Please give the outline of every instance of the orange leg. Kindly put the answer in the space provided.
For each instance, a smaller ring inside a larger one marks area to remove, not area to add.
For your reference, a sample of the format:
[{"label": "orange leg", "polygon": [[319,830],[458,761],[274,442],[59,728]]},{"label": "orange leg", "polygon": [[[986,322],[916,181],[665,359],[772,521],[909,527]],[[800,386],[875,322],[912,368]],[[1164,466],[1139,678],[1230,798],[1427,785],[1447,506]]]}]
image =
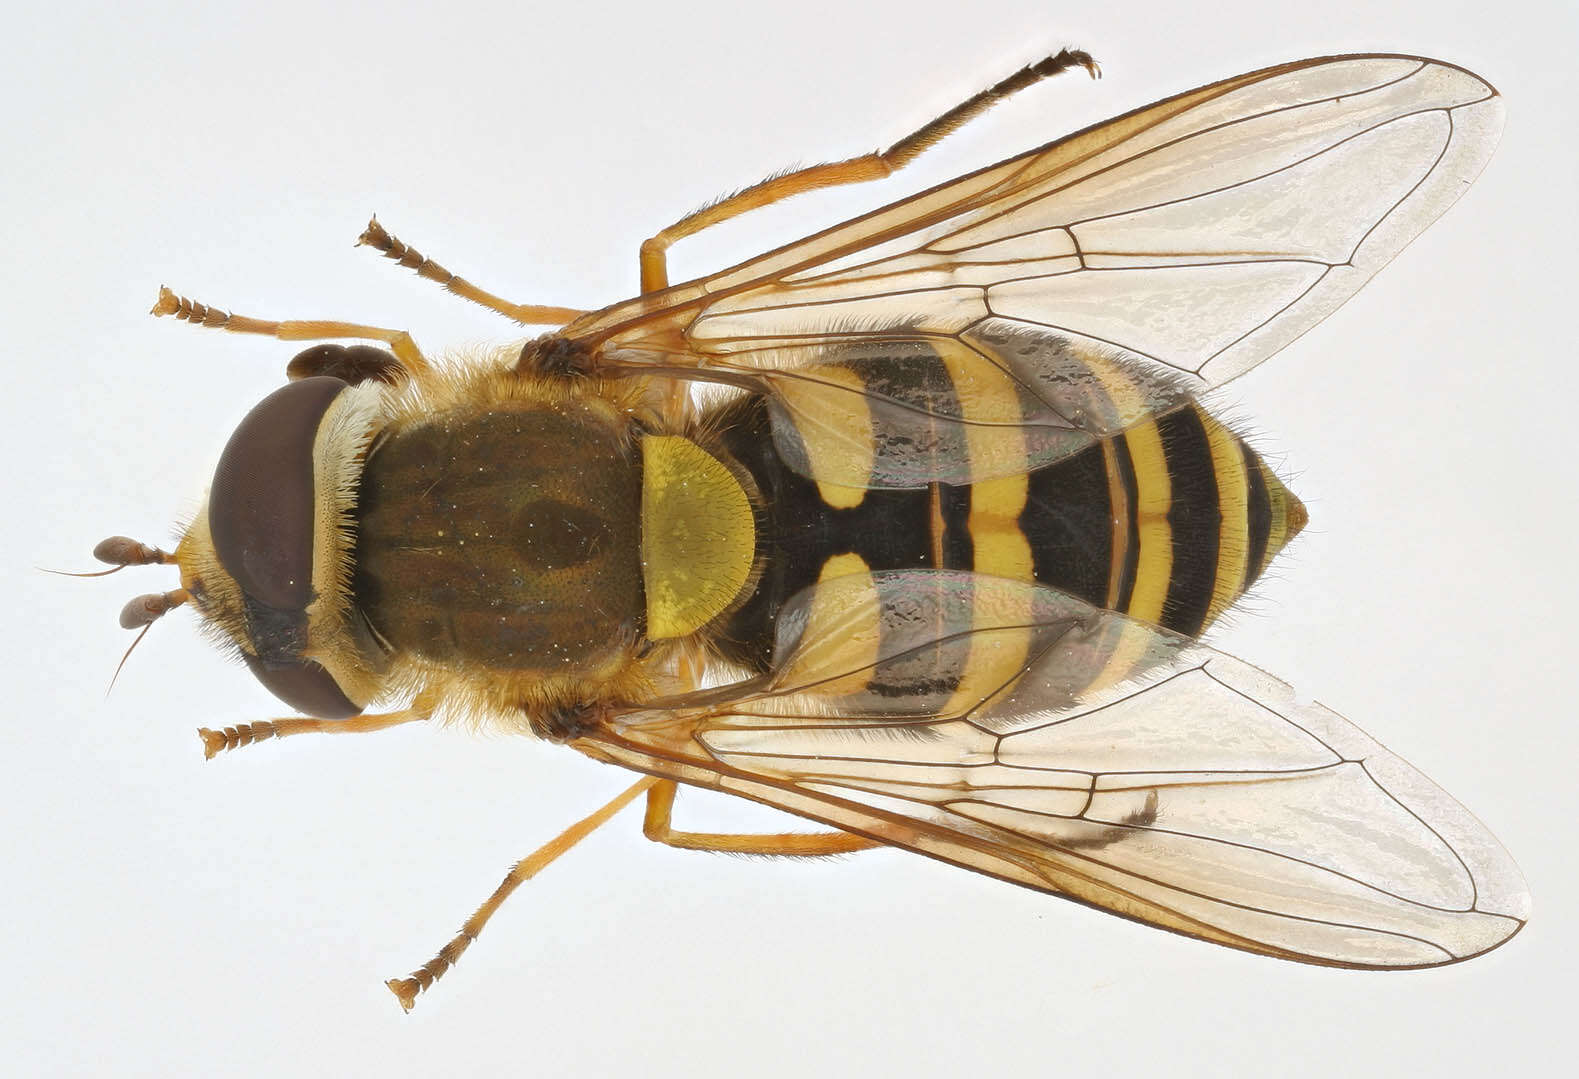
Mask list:
[{"label": "orange leg", "polygon": [[358,240],[358,246],[368,245],[402,266],[413,270],[421,277],[435,282],[451,293],[490,309],[522,325],[542,325],[561,326],[586,313],[579,310],[559,307],[513,304],[460,278],[387,232],[374,217]]},{"label": "orange leg", "polygon": [[460,932],[429,961],[407,978],[387,980],[386,985],[396,995],[404,1009],[409,1012],[414,1005],[417,994],[427,989],[450,968],[477,937],[496,911],[517,888],[593,832],[641,794],[661,781],[648,776],[639,781],[594,813],[579,822],[514,866],[496,890],[464,924]]},{"label": "orange leg", "polygon": [[407,332],[338,321],[267,321],[229,313],[179,296],[167,288],[161,287],[159,297],[151,312],[155,316],[173,315],[179,319],[231,332],[268,336],[284,341],[351,339],[377,340],[387,344],[400,364],[411,374],[427,373],[431,368]]},{"label": "orange leg", "polygon": [[770,178],[689,215],[642,243],[640,251],[641,288],[644,294],[668,287],[666,252],[673,242],[750,211],[814,189],[866,182],[889,177],[952,132],[997,103],[1039,81],[1075,67],[1082,67],[1094,78],[1100,76],[1096,62],[1083,51],[1067,49],[1023,69],[951,109],[887,149],[838,162],[821,164]]},{"label": "orange leg", "polygon": [[646,776],[599,809],[515,865],[496,889],[434,958],[405,978],[391,979],[385,982],[407,1012],[413,1008],[417,995],[438,980],[479,936],[489,920],[517,888],[595,831],[641,794],[647,794],[645,834],[656,841],[686,849],[765,855],[822,856],[846,853],[882,845],[874,841],[843,833],[762,835],[724,835],[674,832],[668,825],[676,788],[675,782]]},{"label": "orange leg", "polygon": [[651,840],[681,849],[756,855],[814,857],[850,853],[884,845],[876,841],[844,832],[760,834],[754,835],[681,832],[673,830],[670,825],[677,784],[670,779],[654,782],[648,791],[643,833]]},{"label": "orange leg", "polygon": [[333,734],[372,733],[408,723],[425,721],[431,717],[432,708],[417,701],[411,708],[389,713],[359,715],[343,719],[321,719],[297,717],[267,720],[216,730],[201,727],[198,732],[203,742],[206,759],[211,759],[219,753],[273,738],[281,738],[309,732]]}]

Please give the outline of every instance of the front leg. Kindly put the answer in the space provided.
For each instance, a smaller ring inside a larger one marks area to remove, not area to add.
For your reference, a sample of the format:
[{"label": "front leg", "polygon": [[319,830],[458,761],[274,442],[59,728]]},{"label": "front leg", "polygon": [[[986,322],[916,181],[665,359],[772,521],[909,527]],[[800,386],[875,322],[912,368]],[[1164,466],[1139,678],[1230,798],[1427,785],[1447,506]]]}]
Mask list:
[{"label": "front leg", "polygon": [[374,733],[412,722],[424,722],[431,718],[436,702],[429,698],[419,697],[409,708],[387,713],[364,714],[342,719],[323,719],[300,717],[279,718],[243,724],[218,730],[200,728],[198,732],[203,742],[205,759],[211,759],[220,753],[267,740],[307,733],[343,734]]},{"label": "front leg", "polygon": [[[284,341],[298,341],[350,339],[377,340],[389,345],[390,353],[362,346],[307,349],[293,361],[287,372],[293,379],[329,372],[356,382],[370,377],[394,384],[406,376],[417,377],[431,373],[430,365],[407,332],[334,320],[305,320],[275,321],[258,319],[229,312],[182,297],[163,286],[150,313],[157,317],[170,316],[199,325],[231,332],[272,337]],[[340,373],[339,364],[350,374]]]}]

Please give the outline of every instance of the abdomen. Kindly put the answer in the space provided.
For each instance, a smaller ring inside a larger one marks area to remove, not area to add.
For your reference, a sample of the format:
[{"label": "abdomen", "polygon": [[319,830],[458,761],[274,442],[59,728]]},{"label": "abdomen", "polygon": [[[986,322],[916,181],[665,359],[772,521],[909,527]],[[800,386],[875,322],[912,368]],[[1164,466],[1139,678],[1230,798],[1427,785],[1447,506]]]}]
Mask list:
[{"label": "abdomen", "polygon": [[932,483],[924,487],[850,492],[818,483],[786,464],[776,446],[768,403],[755,398],[733,403],[713,419],[726,452],[750,472],[761,495],[760,575],[755,590],[726,621],[719,639],[724,652],[762,669],[770,663],[776,614],[794,595],[830,574],[925,568],[959,570],[1044,584],[1104,608],[1190,636],[1198,635],[1249,587],[1306,520],[1305,510],[1250,447],[1191,400],[1041,468],[969,484]]}]

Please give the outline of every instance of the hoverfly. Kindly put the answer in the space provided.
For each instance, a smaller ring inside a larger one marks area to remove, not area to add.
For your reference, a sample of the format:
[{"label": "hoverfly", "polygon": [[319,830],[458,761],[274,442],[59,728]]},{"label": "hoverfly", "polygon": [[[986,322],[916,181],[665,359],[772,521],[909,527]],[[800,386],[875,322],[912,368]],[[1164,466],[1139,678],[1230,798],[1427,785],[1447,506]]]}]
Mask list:
[{"label": "hoverfly", "polygon": [[[1427,779],[1341,718],[1252,667],[1197,642],[1305,524],[1305,509],[1247,444],[1200,404],[1201,395],[1247,371],[1331,313],[1457,197],[1488,160],[1502,123],[1496,90],[1463,68],[1405,55],[1356,55],[1297,61],[1209,85],[1131,112],[706,277],[670,286],[664,252],[676,239],[805,190],[886,177],[998,100],[1066,69],[1098,70],[1086,53],[1064,50],[978,94],[883,152],[773,177],[681,220],[641,245],[641,296],[592,312],[512,304],[452,274],[372,223],[362,241],[464,298],[551,333],[467,363],[431,361],[405,332],[342,322],[270,322],[222,312],[163,290],[153,313],[313,345],[289,362],[290,382],[250,411],[222,453],[206,503],[171,553],[117,537],[95,552],[112,565],[176,563],[182,587],[131,601],[121,619],[133,629],[186,602],[273,693],[305,716],[201,732],[209,755],[265,738],[461,719],[551,739],[644,776],[616,800],[522,862],[433,962],[389,984],[406,1007],[454,962],[513,888],[641,795],[647,836],[680,848],[808,856],[895,846],[1205,940],[1286,959],[1357,968],[1415,968],[1455,962],[1495,948],[1523,927],[1529,903],[1521,873],[1485,827]],[[675,832],[669,814],[679,783],[729,793],[826,825],[831,831],[747,836]]]}]

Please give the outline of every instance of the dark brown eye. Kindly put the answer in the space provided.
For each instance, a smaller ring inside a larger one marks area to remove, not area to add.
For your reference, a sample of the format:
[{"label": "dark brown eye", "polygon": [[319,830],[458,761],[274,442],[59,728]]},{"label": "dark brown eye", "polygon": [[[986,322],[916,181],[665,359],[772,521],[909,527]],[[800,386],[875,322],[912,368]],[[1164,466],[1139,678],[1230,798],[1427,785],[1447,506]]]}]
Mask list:
[{"label": "dark brown eye", "polygon": [[348,699],[328,671],[310,660],[270,667],[256,657],[244,654],[245,662],[262,684],[281,701],[307,715],[325,719],[341,719],[356,715],[362,710]]},{"label": "dark brown eye", "polygon": [[338,378],[318,377],[292,383],[267,396],[242,420],[219,459],[209,497],[209,522],[214,548],[219,560],[249,598],[279,611],[304,610],[311,599],[314,500],[313,445],[318,425],[333,399],[348,386]]},{"label": "dark brown eye", "polygon": [[307,642],[307,608],[313,599],[315,486],[313,448],[319,425],[333,401],[349,384],[333,377],[314,377],[291,383],[263,399],[241,422],[220,457],[208,499],[209,528],[216,556],[243,593],[248,638],[256,654],[245,657],[254,674],[282,701],[306,713],[324,718],[342,718],[359,712],[323,667],[301,657]]}]

